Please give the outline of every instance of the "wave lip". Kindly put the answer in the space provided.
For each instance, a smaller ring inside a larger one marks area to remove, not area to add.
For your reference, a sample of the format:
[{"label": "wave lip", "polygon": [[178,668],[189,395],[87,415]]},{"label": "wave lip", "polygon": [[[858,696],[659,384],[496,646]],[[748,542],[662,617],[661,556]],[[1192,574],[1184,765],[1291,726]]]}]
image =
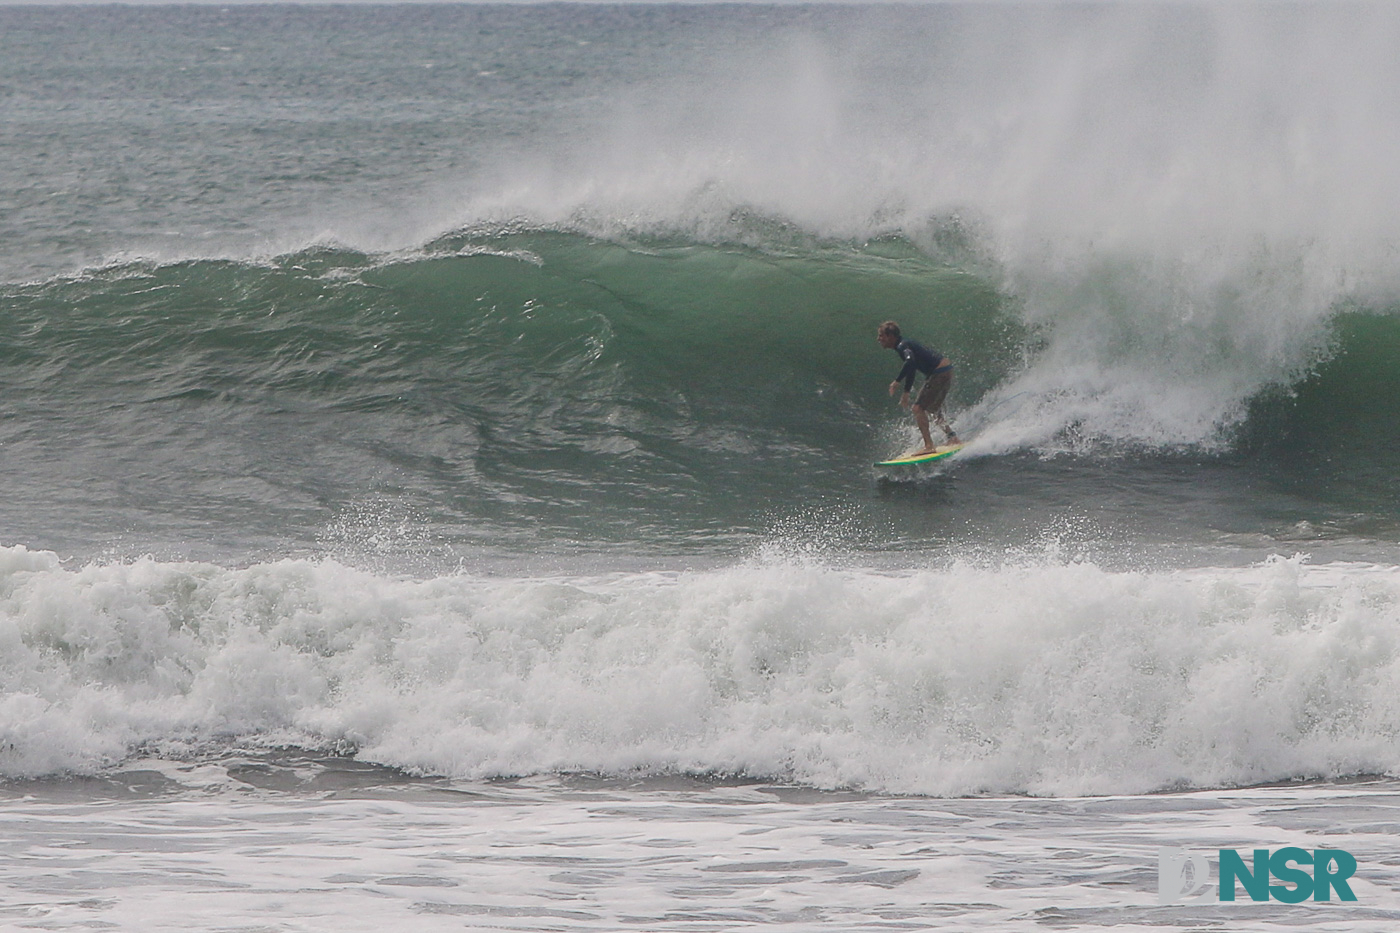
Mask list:
[{"label": "wave lip", "polygon": [[1400,574],[1391,568],[1273,560],[1247,569],[1113,574],[1086,563],[972,567],[892,574],[765,562],[706,572],[525,579],[451,576],[420,580],[375,576],[328,562],[283,561],[240,569],[149,560],[66,568],[51,554],[12,547],[0,552],[0,639],[6,647],[0,720],[0,772],[9,779],[101,770],[137,753],[184,754],[195,748],[244,743],[350,747],[365,760],[425,773],[475,778],[557,771],[615,774],[726,773],[877,791],[942,795],[993,792],[1048,794],[1119,793],[1395,771],[1400,717],[1395,621],[1400,612]]}]

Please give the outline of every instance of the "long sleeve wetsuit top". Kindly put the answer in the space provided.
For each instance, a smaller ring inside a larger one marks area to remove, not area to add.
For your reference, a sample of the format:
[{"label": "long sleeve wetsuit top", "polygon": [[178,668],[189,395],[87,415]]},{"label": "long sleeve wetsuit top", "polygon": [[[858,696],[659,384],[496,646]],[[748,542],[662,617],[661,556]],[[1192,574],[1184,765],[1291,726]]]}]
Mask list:
[{"label": "long sleeve wetsuit top", "polygon": [[930,375],[942,368],[945,358],[939,353],[909,339],[903,339],[893,348],[905,362],[896,380],[903,383],[905,392],[910,392],[917,372],[922,372],[926,375]]}]

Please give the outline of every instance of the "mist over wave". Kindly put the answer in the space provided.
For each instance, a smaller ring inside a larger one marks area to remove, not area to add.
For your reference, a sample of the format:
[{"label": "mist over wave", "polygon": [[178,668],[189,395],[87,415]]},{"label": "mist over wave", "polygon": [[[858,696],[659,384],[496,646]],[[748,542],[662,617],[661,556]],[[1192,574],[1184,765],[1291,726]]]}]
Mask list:
[{"label": "mist over wave", "polygon": [[[1400,144],[1394,49],[1400,12],[1380,4],[1242,4],[1101,6],[761,7],[725,10],[613,7],[182,11],[170,19],[168,42],[151,44],[150,11],[102,15],[111,40],[101,64],[111,79],[89,104],[115,131],[68,147],[98,156],[110,145],[122,174],[96,160],[90,168],[120,211],[76,191],[73,218],[26,180],[20,210],[44,211],[44,223],[17,230],[15,255],[71,255],[75,243],[106,237],[101,256],[117,260],[302,255],[309,242],[378,255],[402,255],[459,232],[558,231],[627,244],[650,240],[777,252],[895,238],[988,283],[1038,339],[1037,350],[986,399],[997,408],[983,451],[1076,449],[1076,445],[1218,448],[1229,441],[1258,393],[1301,380],[1333,350],[1331,318],[1341,303],[1387,313],[1395,307]],[[44,94],[82,95],[82,78],[58,70],[52,84],[8,100],[17,118],[50,125]],[[141,166],[129,157],[142,143],[121,127],[166,119],[179,130]],[[309,93],[287,36],[306,33],[327,44]],[[388,30],[405,48],[367,73],[364,55]],[[921,335],[974,365],[979,350],[937,330]],[[216,189],[186,188],[182,171],[218,164]],[[197,110],[163,83],[161,68],[179,66]],[[877,316],[877,307],[849,295],[849,314]],[[227,75],[238,75],[257,95],[229,92]],[[11,12],[16,21],[78,13]],[[17,68],[43,48],[15,47]]]},{"label": "mist over wave", "polygon": [[1329,353],[1329,319],[1339,303],[1354,299],[1389,312],[1397,294],[1393,259],[1400,227],[1388,205],[1400,195],[1394,48],[1400,21],[1393,9],[1374,5],[1294,7],[1224,3],[1216,6],[1002,7],[869,14],[844,35],[813,21],[764,57],[738,54],[727,70],[625,96],[625,114],[602,139],[513,165],[484,200],[471,198],[461,210],[468,216],[522,216],[607,236],[679,231],[703,242],[767,243],[744,221],[757,212],[814,235],[857,241],[896,233],[940,256],[951,220],[975,240],[960,258],[1004,291],[1044,341],[1039,354],[998,396],[1029,395],[983,443],[991,452],[1062,443],[1067,428],[1079,439],[1157,446],[1221,444],[1259,390],[1299,379]]}]

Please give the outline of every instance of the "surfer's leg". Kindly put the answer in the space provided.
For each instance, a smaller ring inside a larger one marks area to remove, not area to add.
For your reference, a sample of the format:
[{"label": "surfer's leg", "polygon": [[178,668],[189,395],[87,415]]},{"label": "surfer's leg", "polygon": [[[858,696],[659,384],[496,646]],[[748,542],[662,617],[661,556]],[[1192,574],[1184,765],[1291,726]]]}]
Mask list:
[{"label": "surfer's leg", "polygon": [[927,445],[931,451],[933,446],[927,425],[930,417],[947,436],[949,442],[955,444],[960,442],[948,422],[943,412],[943,406],[952,383],[952,369],[931,375],[926,381],[913,408],[917,417],[922,418],[921,430]]},{"label": "surfer's leg", "polygon": [[924,442],[924,448],[916,453],[931,453],[936,449],[931,437],[928,413],[917,403],[912,406],[912,411]]},{"label": "surfer's leg", "polygon": [[958,437],[950,425],[941,408],[932,414],[933,419],[938,426],[944,431],[950,444],[957,444],[961,443]]}]

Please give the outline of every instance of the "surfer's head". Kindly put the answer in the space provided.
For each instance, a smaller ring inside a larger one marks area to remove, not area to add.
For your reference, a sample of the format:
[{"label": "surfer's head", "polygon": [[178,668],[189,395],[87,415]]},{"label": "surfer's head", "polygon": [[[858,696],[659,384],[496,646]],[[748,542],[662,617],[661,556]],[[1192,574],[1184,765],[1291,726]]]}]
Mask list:
[{"label": "surfer's head", "polygon": [[877,340],[884,348],[892,348],[900,342],[901,338],[901,332],[898,324],[892,321],[887,321],[879,325],[877,333]]}]

